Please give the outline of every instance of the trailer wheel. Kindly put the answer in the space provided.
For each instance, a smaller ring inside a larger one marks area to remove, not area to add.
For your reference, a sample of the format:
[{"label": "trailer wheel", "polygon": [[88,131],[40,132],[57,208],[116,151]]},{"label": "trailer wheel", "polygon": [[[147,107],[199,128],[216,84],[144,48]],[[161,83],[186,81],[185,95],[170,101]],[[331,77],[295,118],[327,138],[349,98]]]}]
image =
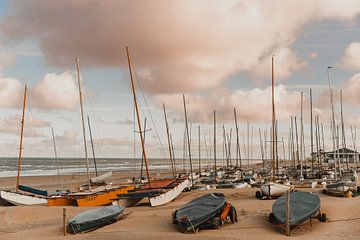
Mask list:
[{"label": "trailer wheel", "polygon": [[274,224],[278,224],[278,222],[273,213],[271,212],[269,215],[268,219],[270,223]]},{"label": "trailer wheel", "polygon": [[178,210],[177,210],[173,212],[172,215],[172,222],[173,224],[177,224],[176,215],[176,214]]},{"label": "trailer wheel", "polygon": [[237,213],[235,207],[231,206],[229,213],[229,217],[232,224],[233,224],[238,221],[237,217]]},{"label": "trailer wheel", "polygon": [[255,196],[256,198],[261,199],[262,197],[262,193],[260,191],[256,191]]},{"label": "trailer wheel", "polygon": [[320,221],[322,222],[326,222],[327,220],[327,216],[324,212],[322,215],[321,213]]}]

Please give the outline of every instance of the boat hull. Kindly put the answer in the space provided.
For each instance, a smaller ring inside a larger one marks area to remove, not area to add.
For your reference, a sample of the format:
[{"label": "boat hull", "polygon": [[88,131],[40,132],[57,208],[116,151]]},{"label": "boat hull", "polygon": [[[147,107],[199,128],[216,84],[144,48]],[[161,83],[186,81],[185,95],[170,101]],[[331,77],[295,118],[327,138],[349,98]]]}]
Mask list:
[{"label": "boat hull", "polygon": [[189,180],[188,179],[184,179],[183,181],[178,184],[174,187],[168,190],[163,193],[161,193],[157,196],[155,196],[149,197],[149,200],[152,207],[163,205],[168,203],[175,199],[188,185],[189,184]]},{"label": "boat hull", "polygon": [[115,189],[104,191],[86,196],[79,197],[75,197],[77,206],[82,207],[89,207],[100,206],[111,205],[114,199],[116,199],[118,194],[126,194],[126,193],[134,188],[134,186],[124,186]]},{"label": "boat hull", "polygon": [[18,205],[16,206],[23,205],[46,205],[47,203],[47,199],[34,196],[27,195],[19,193],[10,192],[6,191],[2,191],[0,192],[1,198],[14,205]]},{"label": "boat hull", "polygon": [[203,196],[193,200],[174,212],[173,222],[177,224],[186,231],[191,231],[199,227],[203,224],[212,219],[221,212],[226,203],[225,195],[221,193],[210,193],[212,194],[207,194]]},{"label": "boat hull", "polygon": [[277,183],[269,183],[261,186],[261,191],[263,195],[270,197],[279,197],[285,193],[292,188],[291,187],[290,185],[279,184]]},{"label": "boat hull", "polygon": [[[320,211],[320,200],[319,196],[313,193],[305,192],[291,192],[290,195],[290,225],[298,225],[308,220]],[[283,195],[278,199],[275,202],[272,207],[272,209],[274,216],[279,223],[284,224],[286,223],[286,211],[287,195]]]},{"label": "boat hull", "polygon": [[70,220],[67,229],[68,232],[73,233],[79,233],[88,231],[93,230],[106,225],[112,223],[116,221],[123,215],[125,208],[118,205],[108,206],[98,209],[91,210],[81,213]]}]

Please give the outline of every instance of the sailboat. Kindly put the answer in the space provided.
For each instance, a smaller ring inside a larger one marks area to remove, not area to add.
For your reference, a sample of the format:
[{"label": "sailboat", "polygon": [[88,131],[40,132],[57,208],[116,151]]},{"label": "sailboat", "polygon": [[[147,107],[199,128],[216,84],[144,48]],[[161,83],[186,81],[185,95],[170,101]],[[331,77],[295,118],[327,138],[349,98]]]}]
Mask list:
[{"label": "sailboat", "polygon": [[[284,195],[276,200],[272,207],[272,211],[269,215],[269,222],[276,224],[286,225],[286,222],[288,222],[289,228],[288,234],[290,234],[290,229],[303,223],[313,218],[317,218],[321,222],[326,222],[327,218],[326,213],[321,213],[320,208],[321,203],[319,196],[314,193],[306,192],[292,192],[287,195]],[[288,210],[286,209],[288,205]]]},{"label": "sailboat", "polygon": [[98,206],[109,205],[112,203],[112,199],[116,198],[118,194],[123,194],[134,188],[134,185],[104,186],[99,186],[92,189],[92,184],[97,181],[102,179],[107,176],[105,175],[90,179],[89,167],[85,131],[84,117],[83,112],[83,103],[81,87],[80,80],[80,60],[76,59],[77,74],[77,78],[79,93],[81,115],[83,135],[85,157],[86,161],[88,182],[86,186],[87,190],[83,192],[68,193],[53,197],[48,199],[48,206],[56,206],[71,205],[83,207]]},{"label": "sailboat", "polygon": [[[46,191],[41,191],[25,186],[19,184],[20,174],[21,170],[22,150],[23,143],[24,123],[26,105],[27,87],[25,84],[23,103],[23,107],[21,123],[20,145],[19,150],[18,167],[18,171],[16,181],[16,192],[4,191],[0,191],[1,198],[14,205],[44,205],[48,202],[45,196],[40,196],[40,194],[44,194],[48,195]],[[20,190],[24,190],[21,193]]]},{"label": "sailboat", "polygon": [[145,198],[148,198],[151,206],[156,206],[163,205],[175,199],[189,184],[189,177],[178,178],[172,177],[174,178],[152,180],[150,177],[149,170],[148,161],[146,153],[145,146],[138,107],[133,76],[133,67],[130,58],[128,47],[126,47],[127,58],[132,90],[136,113],[140,139],[142,150],[142,155],[144,159],[145,166],[147,177],[147,184],[139,185],[136,189],[132,190],[125,194],[118,194],[118,198],[114,200],[114,204],[120,204],[126,207],[132,206],[136,204]]},{"label": "sailboat", "polygon": [[272,182],[266,183],[262,185],[261,184],[260,191],[256,191],[256,198],[263,199],[275,198],[280,196],[293,188],[290,184],[288,185],[280,183],[275,182],[276,178],[275,167],[275,145],[276,137],[275,133],[276,129],[275,124],[276,126],[275,109],[275,103],[274,74],[274,56],[272,56],[272,142],[271,140],[272,146],[272,164],[271,168]]}]

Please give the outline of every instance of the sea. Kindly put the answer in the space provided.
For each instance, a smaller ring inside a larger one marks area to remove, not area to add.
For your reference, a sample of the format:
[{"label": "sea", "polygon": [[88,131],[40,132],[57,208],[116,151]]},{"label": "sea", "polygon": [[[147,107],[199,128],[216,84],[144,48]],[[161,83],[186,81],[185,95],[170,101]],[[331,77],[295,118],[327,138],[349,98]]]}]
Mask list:
[{"label": "sea", "polygon": [[[87,173],[86,160],[82,158],[22,158],[21,165],[21,176],[48,176],[57,175],[57,166],[59,166],[59,171],[60,175],[69,175],[83,173]],[[111,171],[115,172],[120,171],[124,171],[141,170],[141,159],[117,158],[97,158],[96,163],[98,172],[106,172]],[[2,157],[0,160],[0,177],[10,177],[17,176],[18,158],[12,157]],[[170,161],[167,159],[149,159],[149,170],[170,170],[171,168]],[[182,159],[178,159],[176,166],[177,169],[189,169],[188,158],[186,162]],[[212,165],[212,161],[202,160],[201,167],[209,167]],[[93,158],[89,158],[89,167],[91,172],[95,171]],[[198,168],[198,160],[194,158],[193,165],[194,170]]]}]

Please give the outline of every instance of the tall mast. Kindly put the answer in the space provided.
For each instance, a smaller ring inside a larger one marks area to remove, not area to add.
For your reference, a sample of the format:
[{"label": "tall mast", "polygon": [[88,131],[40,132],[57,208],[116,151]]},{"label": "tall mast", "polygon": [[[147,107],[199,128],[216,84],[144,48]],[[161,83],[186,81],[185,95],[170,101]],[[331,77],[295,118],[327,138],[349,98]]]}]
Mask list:
[{"label": "tall mast", "polygon": [[236,109],[234,107],[234,116],[236,131],[236,167],[238,167],[238,164],[240,160],[240,169],[242,168],[241,159],[240,145],[239,138],[238,124],[237,121]]},{"label": "tall mast", "polygon": [[199,164],[199,177],[201,174],[201,143],[200,128],[200,124],[198,127],[198,148],[199,148],[198,150],[199,156],[198,155],[199,160],[198,158]]},{"label": "tall mast", "polygon": [[331,122],[333,127],[332,136],[333,150],[334,156],[335,174],[335,180],[337,180],[337,160],[335,156],[335,147],[336,149],[335,142],[336,133],[335,118],[334,108],[333,97],[333,90],[331,84],[330,77],[330,73],[329,73],[332,68],[331,66],[328,66],[327,69],[328,84],[329,88],[331,105],[332,117]]},{"label": "tall mast", "polygon": [[312,90],[310,87],[310,127],[311,135],[310,133],[311,147],[311,167],[312,175],[314,175],[314,159],[313,155],[314,151],[313,140],[313,115],[312,98]]},{"label": "tall mast", "polygon": [[340,94],[341,110],[341,117],[342,133],[342,139],[343,155],[345,155],[345,156],[347,171],[349,171],[349,167],[347,153],[345,153],[346,145],[345,129],[344,125],[343,114],[343,109],[342,94],[342,90],[340,90]]},{"label": "tall mast", "polygon": [[216,112],[214,109],[214,165],[215,177],[215,181],[217,181],[217,173],[216,158]]},{"label": "tall mast", "polygon": [[[144,144],[146,140],[146,138],[145,140],[146,136],[146,130],[147,126],[146,128],[147,123],[147,119],[145,116],[144,122],[144,126],[143,124],[144,128],[143,134]],[[143,170],[144,160],[144,156],[142,152],[141,165],[141,174],[140,179],[144,178],[143,177]]]},{"label": "tall mast", "polygon": [[250,134],[249,121],[247,121],[247,166],[249,170],[250,168]]},{"label": "tall mast", "polygon": [[51,127],[52,135],[53,144],[54,150],[54,155],[56,160],[57,170],[58,181],[60,184],[60,177],[59,168],[58,159],[56,146],[55,141],[55,136],[53,127]]},{"label": "tall mast", "polygon": [[272,180],[275,181],[275,141],[275,118],[276,120],[275,111],[275,97],[274,80],[275,82],[274,75],[274,54],[272,57]]},{"label": "tall mast", "polygon": [[167,118],[167,116],[165,108],[165,104],[163,102],[163,108],[165,121],[167,136],[168,145],[169,151],[170,159],[172,170],[173,176],[176,177],[172,156],[171,142],[170,139],[169,128]]},{"label": "tall mast", "polygon": [[262,141],[261,129],[259,127],[259,136],[260,146],[262,161],[263,170],[265,169],[264,162],[264,156],[263,141],[262,143],[263,139]]},{"label": "tall mast", "polygon": [[21,132],[20,137],[19,152],[18,165],[18,169],[16,181],[16,191],[20,190],[19,189],[20,168],[21,170],[22,151],[23,136],[24,130],[24,119],[25,115],[26,103],[27,86],[25,85],[24,91],[23,104],[23,108],[21,122]]},{"label": "tall mast", "polygon": [[303,159],[304,157],[303,152],[304,144],[303,146],[304,141],[303,120],[303,92],[301,92],[301,108],[300,125],[300,154],[300,170],[301,172],[300,177],[302,182],[303,176]]},{"label": "tall mast", "polygon": [[98,176],[97,166],[96,163],[96,159],[94,147],[93,141],[91,128],[89,116],[87,116],[88,125],[89,131],[90,139],[92,150],[94,164],[95,172],[96,176]]},{"label": "tall mast", "polygon": [[78,87],[79,91],[80,107],[82,124],[82,128],[84,145],[84,149],[86,162],[87,172],[88,182],[89,190],[91,189],[91,185],[89,169],[89,165],[87,149],[86,137],[85,128],[84,118],[83,111],[83,101],[81,88],[80,79],[80,61],[78,58],[74,61],[76,62],[77,72]]},{"label": "tall mast", "polygon": [[191,151],[190,144],[191,146],[190,141],[190,137],[188,125],[187,113],[186,106],[185,97],[183,94],[183,101],[185,117],[186,130],[187,138],[189,158],[190,166],[190,170],[192,186],[193,186],[193,173],[192,164]]},{"label": "tall mast", "polygon": [[149,188],[151,188],[151,184],[149,171],[148,162],[145,149],[145,145],[143,137],[141,125],[140,116],[138,108],[137,99],[136,95],[134,82],[132,70],[132,66],[129,53],[128,47],[126,45],[126,50],[128,63],[129,73],[130,75],[131,85],[133,96],[135,107],[137,117],[137,121],[139,130],[139,132],[144,159],[146,170],[148,180]]}]

